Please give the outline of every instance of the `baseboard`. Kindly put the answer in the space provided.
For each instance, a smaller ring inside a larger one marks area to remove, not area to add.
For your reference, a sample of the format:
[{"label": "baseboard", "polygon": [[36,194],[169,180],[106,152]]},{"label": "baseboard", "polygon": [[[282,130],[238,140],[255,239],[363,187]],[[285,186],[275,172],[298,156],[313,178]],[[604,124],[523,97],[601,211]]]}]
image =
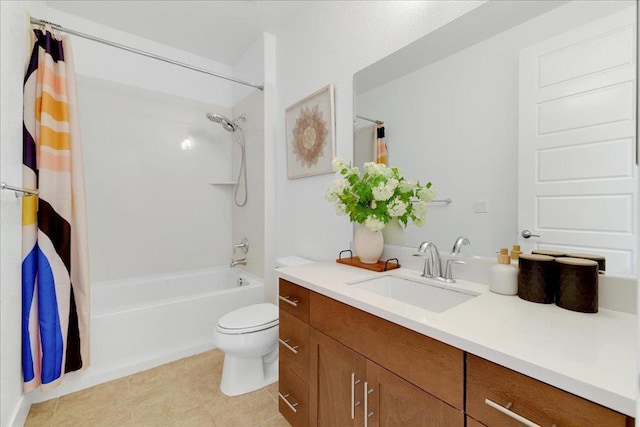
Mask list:
[{"label": "baseboard", "polygon": [[210,350],[216,347],[212,344],[203,344],[176,352],[124,366],[113,367],[107,370],[97,371],[92,371],[91,366],[85,371],[67,374],[62,384],[54,389],[45,392],[37,391],[31,393],[32,403],[37,403],[52,399],[97,385],[150,369],[160,365],[187,357]]},{"label": "baseboard", "polygon": [[28,416],[31,405],[31,400],[30,396],[22,395],[19,402],[15,409],[10,421],[9,425],[15,427],[23,427],[25,423]]}]

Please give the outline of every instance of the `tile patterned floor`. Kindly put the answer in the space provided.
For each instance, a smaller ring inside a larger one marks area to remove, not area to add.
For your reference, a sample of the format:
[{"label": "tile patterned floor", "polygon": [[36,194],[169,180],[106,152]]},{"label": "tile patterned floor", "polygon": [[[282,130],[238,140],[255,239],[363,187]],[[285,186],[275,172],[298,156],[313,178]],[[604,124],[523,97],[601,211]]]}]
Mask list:
[{"label": "tile patterned floor", "polygon": [[213,350],[195,356],[183,359],[149,370],[32,406],[25,427],[75,426],[108,427],[143,426],[228,427],[289,427],[288,423],[278,412],[278,390],[277,383],[263,389],[238,397],[226,397],[219,389],[224,354],[218,350]]}]

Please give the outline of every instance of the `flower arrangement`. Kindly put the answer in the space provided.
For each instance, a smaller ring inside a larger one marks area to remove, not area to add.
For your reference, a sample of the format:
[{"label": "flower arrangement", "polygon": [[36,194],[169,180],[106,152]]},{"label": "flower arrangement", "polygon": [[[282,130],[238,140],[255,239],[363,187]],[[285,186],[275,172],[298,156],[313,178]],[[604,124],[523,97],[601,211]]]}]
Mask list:
[{"label": "flower arrangement", "polygon": [[334,203],[338,215],[349,215],[351,221],[362,224],[371,231],[381,231],[389,221],[395,218],[405,226],[410,220],[419,226],[424,224],[427,211],[427,203],[434,198],[436,193],[430,182],[424,185],[408,180],[401,176],[398,168],[370,162],[364,164],[364,173],[361,177],[358,168],[346,164],[341,158],[334,158],[333,163],[333,170],[342,174],[327,191],[325,197],[327,201]]}]

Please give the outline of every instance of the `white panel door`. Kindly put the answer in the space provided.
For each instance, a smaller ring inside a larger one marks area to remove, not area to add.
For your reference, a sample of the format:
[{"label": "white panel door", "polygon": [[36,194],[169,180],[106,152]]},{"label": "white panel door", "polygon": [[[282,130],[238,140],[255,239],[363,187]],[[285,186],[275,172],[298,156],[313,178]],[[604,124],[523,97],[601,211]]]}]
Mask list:
[{"label": "white panel door", "polygon": [[539,237],[519,238],[524,251],[538,249],[601,254],[607,258],[607,270],[614,273],[637,274],[637,219],[636,110],[635,8],[631,7],[527,48],[520,52],[519,111],[519,231],[528,230]]}]

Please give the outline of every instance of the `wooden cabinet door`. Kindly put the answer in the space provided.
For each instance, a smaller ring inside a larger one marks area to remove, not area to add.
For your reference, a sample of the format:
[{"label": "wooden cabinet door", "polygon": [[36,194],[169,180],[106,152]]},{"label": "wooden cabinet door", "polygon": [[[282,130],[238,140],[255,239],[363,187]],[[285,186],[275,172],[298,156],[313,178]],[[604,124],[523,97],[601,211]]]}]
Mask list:
[{"label": "wooden cabinet door", "polygon": [[366,379],[363,392],[363,400],[366,412],[367,422],[363,425],[370,427],[409,426],[422,427],[441,426],[445,427],[464,426],[464,413],[458,410],[373,362],[366,360]]},{"label": "wooden cabinet door", "polygon": [[361,355],[323,334],[311,329],[311,375],[310,382],[311,412],[311,420],[317,419],[317,425],[332,427],[363,426],[362,398],[366,361]]}]

